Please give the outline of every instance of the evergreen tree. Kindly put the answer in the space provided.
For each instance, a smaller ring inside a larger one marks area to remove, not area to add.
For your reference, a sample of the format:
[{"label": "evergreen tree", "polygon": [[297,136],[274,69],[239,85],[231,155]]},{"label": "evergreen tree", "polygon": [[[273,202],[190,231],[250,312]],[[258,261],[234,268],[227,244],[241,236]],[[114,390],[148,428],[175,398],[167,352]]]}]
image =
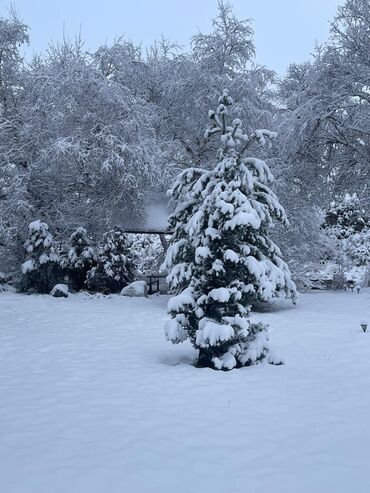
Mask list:
[{"label": "evergreen tree", "polygon": [[324,231],[331,247],[328,251],[325,260],[333,261],[340,266],[347,276],[352,276],[348,273],[355,267],[366,266],[370,264],[370,221],[368,216],[356,194],[351,195],[347,194],[343,199],[332,203],[330,208],[327,212],[323,226]]},{"label": "evergreen tree", "polygon": [[70,247],[66,255],[61,262],[62,267],[67,271],[71,288],[77,291],[79,291],[84,288],[87,274],[96,263],[96,257],[94,248],[90,244],[86,231],[83,227],[79,227],[72,234],[70,238]]},{"label": "evergreen tree", "polygon": [[164,248],[158,235],[154,234],[129,234],[128,236],[131,244],[130,249],[131,256],[133,257],[138,273],[142,275],[159,272],[164,259]]},{"label": "evergreen tree", "polygon": [[268,235],[274,219],[287,224],[285,213],[276,196],[269,187],[274,179],[265,161],[245,156],[248,148],[255,142],[261,145],[270,145],[276,134],[267,130],[256,130],[251,136],[243,133],[241,120],[235,119],[230,126],[227,122],[227,107],[233,103],[226,90],[220,96],[218,110],[209,112],[211,123],[204,137],[220,134],[221,147],[217,153],[218,163],[213,170],[187,169],[180,174],[170,193],[179,204],[169,220],[175,234],[166,257],[166,265],[169,270],[168,280],[171,288],[179,293],[169,301],[168,308],[171,318],[165,328],[167,338],[175,344],[189,338],[194,347],[199,350],[198,365],[226,369],[254,364],[267,357],[271,363],[275,362],[270,353],[266,326],[259,324],[251,324],[248,319],[251,302],[257,299],[266,301],[282,292],[294,299],[296,292],[288,267],[282,259],[280,250]]},{"label": "evergreen tree", "polygon": [[121,289],[134,280],[134,272],[135,274],[134,264],[129,249],[129,245],[123,231],[118,227],[115,228],[105,233],[103,237],[103,244],[97,258],[97,264],[88,272],[86,284],[89,289],[107,294],[119,292]]},{"label": "evergreen tree", "polygon": [[24,245],[26,253],[26,257],[25,261],[21,266],[22,275],[19,288],[23,291],[31,291],[39,293],[49,293],[53,287],[61,279],[61,270],[58,262],[59,258],[54,249],[54,243],[53,238],[46,223],[37,220],[29,224],[29,237]]},{"label": "evergreen tree", "polygon": [[343,199],[332,203],[330,209],[327,211],[325,219],[324,228],[329,228],[331,234],[336,236],[339,239],[347,238],[370,227],[370,222],[361,203],[356,194],[351,195],[347,194]]}]

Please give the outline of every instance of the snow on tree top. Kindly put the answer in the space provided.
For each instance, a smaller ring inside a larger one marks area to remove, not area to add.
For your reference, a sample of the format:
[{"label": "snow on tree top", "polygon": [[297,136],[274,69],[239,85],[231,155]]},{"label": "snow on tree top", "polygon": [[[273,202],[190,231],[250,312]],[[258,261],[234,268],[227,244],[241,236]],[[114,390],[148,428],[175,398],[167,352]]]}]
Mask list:
[{"label": "snow on tree top", "polygon": [[30,233],[37,232],[41,232],[48,231],[50,227],[39,219],[34,221],[29,224],[29,231]]}]

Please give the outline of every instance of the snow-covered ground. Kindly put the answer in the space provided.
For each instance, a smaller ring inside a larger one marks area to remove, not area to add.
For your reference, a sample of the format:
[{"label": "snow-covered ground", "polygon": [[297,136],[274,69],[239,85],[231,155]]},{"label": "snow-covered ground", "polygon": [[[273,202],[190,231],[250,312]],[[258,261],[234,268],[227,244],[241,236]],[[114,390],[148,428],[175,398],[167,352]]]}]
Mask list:
[{"label": "snow-covered ground", "polygon": [[271,343],[286,362],[285,366],[261,366],[221,372],[191,367],[194,352],[188,345],[172,346],[163,339],[166,297],[131,299],[115,296],[100,299],[78,294],[62,300],[46,296],[29,296],[0,292],[0,492],[5,493],[253,493],[368,493],[370,489],[370,332],[365,334],[360,330],[360,320],[370,317],[370,293],[315,293],[302,295],[298,306],[255,315],[271,324]]}]

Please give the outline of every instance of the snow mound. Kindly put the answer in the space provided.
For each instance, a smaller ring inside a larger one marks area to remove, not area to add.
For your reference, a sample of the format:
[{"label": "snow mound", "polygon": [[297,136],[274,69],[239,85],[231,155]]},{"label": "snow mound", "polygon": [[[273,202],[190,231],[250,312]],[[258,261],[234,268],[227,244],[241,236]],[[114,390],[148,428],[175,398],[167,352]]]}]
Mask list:
[{"label": "snow mound", "polygon": [[129,284],[122,289],[120,294],[123,296],[134,297],[147,297],[148,295],[148,290],[147,285],[145,281],[139,280],[140,281],[135,281]]},{"label": "snow mound", "polygon": [[65,284],[56,284],[53,288],[50,293],[51,296],[56,297],[62,297],[67,298],[69,293],[69,289],[67,285]]},{"label": "snow mound", "polygon": [[237,364],[236,360],[234,356],[231,352],[227,352],[219,357],[217,357],[213,358],[212,361],[215,367],[220,370],[222,369],[229,370],[233,369],[236,365]]}]

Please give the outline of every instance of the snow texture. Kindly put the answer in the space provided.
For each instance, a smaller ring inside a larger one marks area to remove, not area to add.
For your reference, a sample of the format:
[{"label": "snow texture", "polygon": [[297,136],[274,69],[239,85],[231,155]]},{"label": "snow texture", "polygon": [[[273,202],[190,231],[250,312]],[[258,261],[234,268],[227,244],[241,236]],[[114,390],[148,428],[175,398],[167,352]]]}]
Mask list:
[{"label": "snow texture", "polygon": [[33,271],[35,268],[35,264],[34,260],[31,259],[26,261],[21,265],[21,270],[23,274],[27,274],[29,272]]},{"label": "snow texture", "polygon": [[227,289],[223,287],[219,288],[217,288],[213,289],[209,292],[208,297],[214,300],[219,302],[224,303],[228,302],[230,298],[230,291]]},{"label": "snow texture", "polygon": [[188,288],[181,292],[180,294],[169,299],[168,304],[168,312],[176,312],[182,309],[182,307],[187,305],[192,306],[194,305],[194,300],[192,292],[192,288]]},{"label": "snow texture", "polygon": [[215,346],[222,342],[227,341],[231,339],[235,336],[235,332],[232,326],[227,324],[222,324],[206,319],[202,319],[199,323],[199,329],[197,330],[196,341],[197,346],[202,347]]},{"label": "snow texture", "polygon": [[302,295],[298,306],[260,314],[255,318],[271,325],[271,344],[285,359],[285,366],[260,365],[226,372],[194,368],[191,364],[197,355],[190,345],[170,346],[163,337],[166,297],[126,298],[117,295],[108,297],[77,294],[65,299],[5,292],[0,294],[0,486],[3,493],[226,493],[349,493],[368,493],[370,484],[369,443],[370,333],[363,333],[360,326],[361,319],[370,319],[369,290],[360,293],[324,292]]}]

